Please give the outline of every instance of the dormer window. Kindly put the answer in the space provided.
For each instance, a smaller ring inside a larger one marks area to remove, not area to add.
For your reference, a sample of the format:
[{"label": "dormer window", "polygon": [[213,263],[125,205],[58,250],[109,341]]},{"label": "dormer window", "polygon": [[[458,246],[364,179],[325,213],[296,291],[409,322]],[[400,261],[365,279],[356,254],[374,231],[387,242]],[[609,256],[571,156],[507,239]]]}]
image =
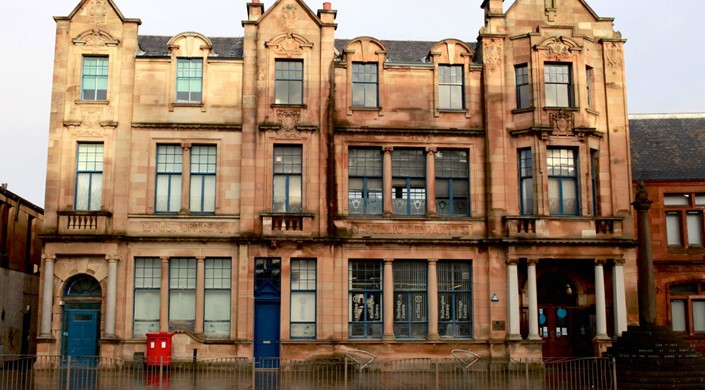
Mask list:
[{"label": "dormer window", "polygon": [[203,71],[203,60],[200,58],[177,58],[177,65],[176,88],[176,101],[183,103],[201,103],[202,99]]},{"label": "dormer window", "polygon": [[303,104],[303,62],[296,60],[276,60],[275,65],[275,104],[280,104],[299,105]]},{"label": "dormer window", "polygon": [[361,63],[357,62],[352,64],[352,107],[361,107],[378,108],[378,63]]},{"label": "dormer window", "polygon": [[439,73],[439,109],[456,110],[460,110],[464,109],[464,88],[463,65],[439,65],[438,69]]},{"label": "dormer window", "polygon": [[87,56],[83,58],[81,88],[81,100],[99,101],[103,101],[107,100],[108,70],[108,57],[103,57]]}]

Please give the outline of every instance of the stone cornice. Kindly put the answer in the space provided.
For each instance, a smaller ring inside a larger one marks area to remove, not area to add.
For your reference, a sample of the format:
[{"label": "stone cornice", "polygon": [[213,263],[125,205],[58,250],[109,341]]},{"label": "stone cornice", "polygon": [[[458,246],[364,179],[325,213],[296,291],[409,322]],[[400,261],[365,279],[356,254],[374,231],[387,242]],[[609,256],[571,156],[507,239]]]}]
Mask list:
[{"label": "stone cornice", "polygon": [[180,130],[184,129],[191,130],[210,130],[233,131],[242,131],[242,124],[227,124],[205,123],[185,123],[163,122],[135,122],[131,124],[133,128],[165,129],[174,130],[172,129]]},{"label": "stone cornice", "polygon": [[335,127],[335,132],[343,134],[347,133],[352,134],[358,134],[360,133],[386,135],[394,134],[395,135],[405,134],[422,135],[438,135],[461,136],[484,136],[486,133],[484,129],[458,129],[454,128],[434,129],[404,128],[363,127],[354,127]]}]

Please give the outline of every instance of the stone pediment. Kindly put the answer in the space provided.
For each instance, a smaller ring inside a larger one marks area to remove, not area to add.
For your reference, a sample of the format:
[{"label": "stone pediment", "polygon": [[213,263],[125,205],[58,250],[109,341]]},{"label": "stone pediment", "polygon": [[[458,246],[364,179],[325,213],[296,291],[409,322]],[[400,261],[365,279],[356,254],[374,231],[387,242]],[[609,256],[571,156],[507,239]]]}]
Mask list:
[{"label": "stone pediment", "polygon": [[545,40],[540,44],[535,46],[534,50],[541,52],[547,59],[559,61],[567,60],[571,59],[574,54],[582,51],[582,47],[573,40],[562,36],[555,36]]},{"label": "stone pediment", "polygon": [[315,45],[311,42],[301,35],[293,33],[287,33],[278,36],[271,40],[265,43],[266,47],[271,49],[274,53],[280,56],[292,57],[302,55],[306,49],[310,49]]}]

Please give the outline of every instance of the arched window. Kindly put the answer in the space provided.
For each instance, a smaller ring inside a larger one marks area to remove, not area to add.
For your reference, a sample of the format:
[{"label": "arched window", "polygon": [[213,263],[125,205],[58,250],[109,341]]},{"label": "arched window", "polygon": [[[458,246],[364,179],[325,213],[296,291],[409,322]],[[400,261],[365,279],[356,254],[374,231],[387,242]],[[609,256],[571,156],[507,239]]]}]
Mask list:
[{"label": "arched window", "polygon": [[88,275],[82,274],[71,278],[67,282],[64,291],[64,297],[69,298],[90,298],[101,297],[101,288],[96,279]]}]

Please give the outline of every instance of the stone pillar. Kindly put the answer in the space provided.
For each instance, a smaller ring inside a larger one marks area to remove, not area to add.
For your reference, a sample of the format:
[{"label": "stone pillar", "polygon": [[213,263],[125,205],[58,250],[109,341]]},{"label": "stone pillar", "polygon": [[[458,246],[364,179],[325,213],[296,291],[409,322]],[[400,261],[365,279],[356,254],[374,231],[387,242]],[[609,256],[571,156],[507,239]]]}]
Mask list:
[{"label": "stone pillar", "polygon": [[648,199],[648,195],[644,182],[638,182],[636,199],[632,204],[637,211],[638,231],[637,229],[638,251],[637,263],[638,273],[638,293],[639,321],[641,326],[654,326],[656,321],[654,277],[651,236],[650,231],[650,223],[648,213],[652,201]]},{"label": "stone pillar", "polygon": [[436,207],[435,186],[435,154],[438,148],[429,146],[425,149],[427,154],[426,163],[426,184],[427,188],[426,195],[426,209],[427,215],[431,216],[435,216],[437,213]]},{"label": "stone pillar", "polygon": [[194,333],[201,336],[204,332],[204,315],[205,293],[205,257],[197,257],[196,293],[195,312],[195,318]]},{"label": "stone pillar", "polygon": [[107,289],[106,298],[105,321],[104,339],[112,339],[116,338],[115,331],[116,310],[117,310],[116,304],[117,284],[117,268],[119,259],[119,255],[106,255],[106,259],[108,262],[108,268]]},{"label": "stone pillar", "polygon": [[537,285],[536,266],[538,262],[538,259],[528,259],[527,278],[528,276],[528,304],[529,312],[528,321],[529,333],[528,338],[531,340],[540,340],[538,318],[538,302]]},{"label": "stone pillar", "polygon": [[44,262],[42,271],[43,277],[42,304],[41,323],[39,339],[53,339],[51,332],[52,323],[53,295],[54,264],[56,260],[56,256],[42,255]]},{"label": "stone pillar", "polygon": [[509,321],[508,328],[509,332],[507,337],[511,340],[521,340],[520,327],[520,312],[519,297],[518,276],[518,272],[517,268],[518,264],[518,259],[509,259],[507,262],[508,293],[507,291],[508,309],[508,317]]},{"label": "stone pillar", "polygon": [[606,298],[604,276],[604,265],[606,261],[605,259],[597,259],[595,262],[595,291],[596,313],[596,339],[608,339],[606,320]]},{"label": "stone pillar", "polygon": [[159,332],[168,332],[169,328],[168,313],[169,291],[169,257],[167,256],[160,257],[161,261],[161,273],[160,296],[160,319]]},{"label": "stone pillar", "polygon": [[614,326],[615,336],[621,336],[623,332],[627,332],[627,321],[626,298],[624,275],[624,264],[625,262],[623,258],[614,259],[614,263],[612,276],[613,278]]},{"label": "stone pillar", "polygon": [[392,187],[392,158],[391,154],[394,148],[390,146],[386,146],[382,148],[383,152],[383,203],[384,215],[392,215],[393,213],[392,198],[393,200]]},{"label": "stone pillar", "polygon": [[393,265],[393,259],[384,259],[383,293],[384,310],[383,323],[383,331],[384,329],[383,339],[387,340],[391,340],[395,338],[393,324],[394,326],[394,288]]},{"label": "stone pillar", "polygon": [[439,340],[438,323],[439,318],[438,313],[438,290],[437,267],[437,259],[429,259],[428,270],[428,340]]},{"label": "stone pillar", "polygon": [[182,163],[182,172],[181,195],[181,202],[180,213],[188,213],[190,206],[190,200],[189,196],[190,190],[190,153],[191,143],[182,143],[183,152]]}]

